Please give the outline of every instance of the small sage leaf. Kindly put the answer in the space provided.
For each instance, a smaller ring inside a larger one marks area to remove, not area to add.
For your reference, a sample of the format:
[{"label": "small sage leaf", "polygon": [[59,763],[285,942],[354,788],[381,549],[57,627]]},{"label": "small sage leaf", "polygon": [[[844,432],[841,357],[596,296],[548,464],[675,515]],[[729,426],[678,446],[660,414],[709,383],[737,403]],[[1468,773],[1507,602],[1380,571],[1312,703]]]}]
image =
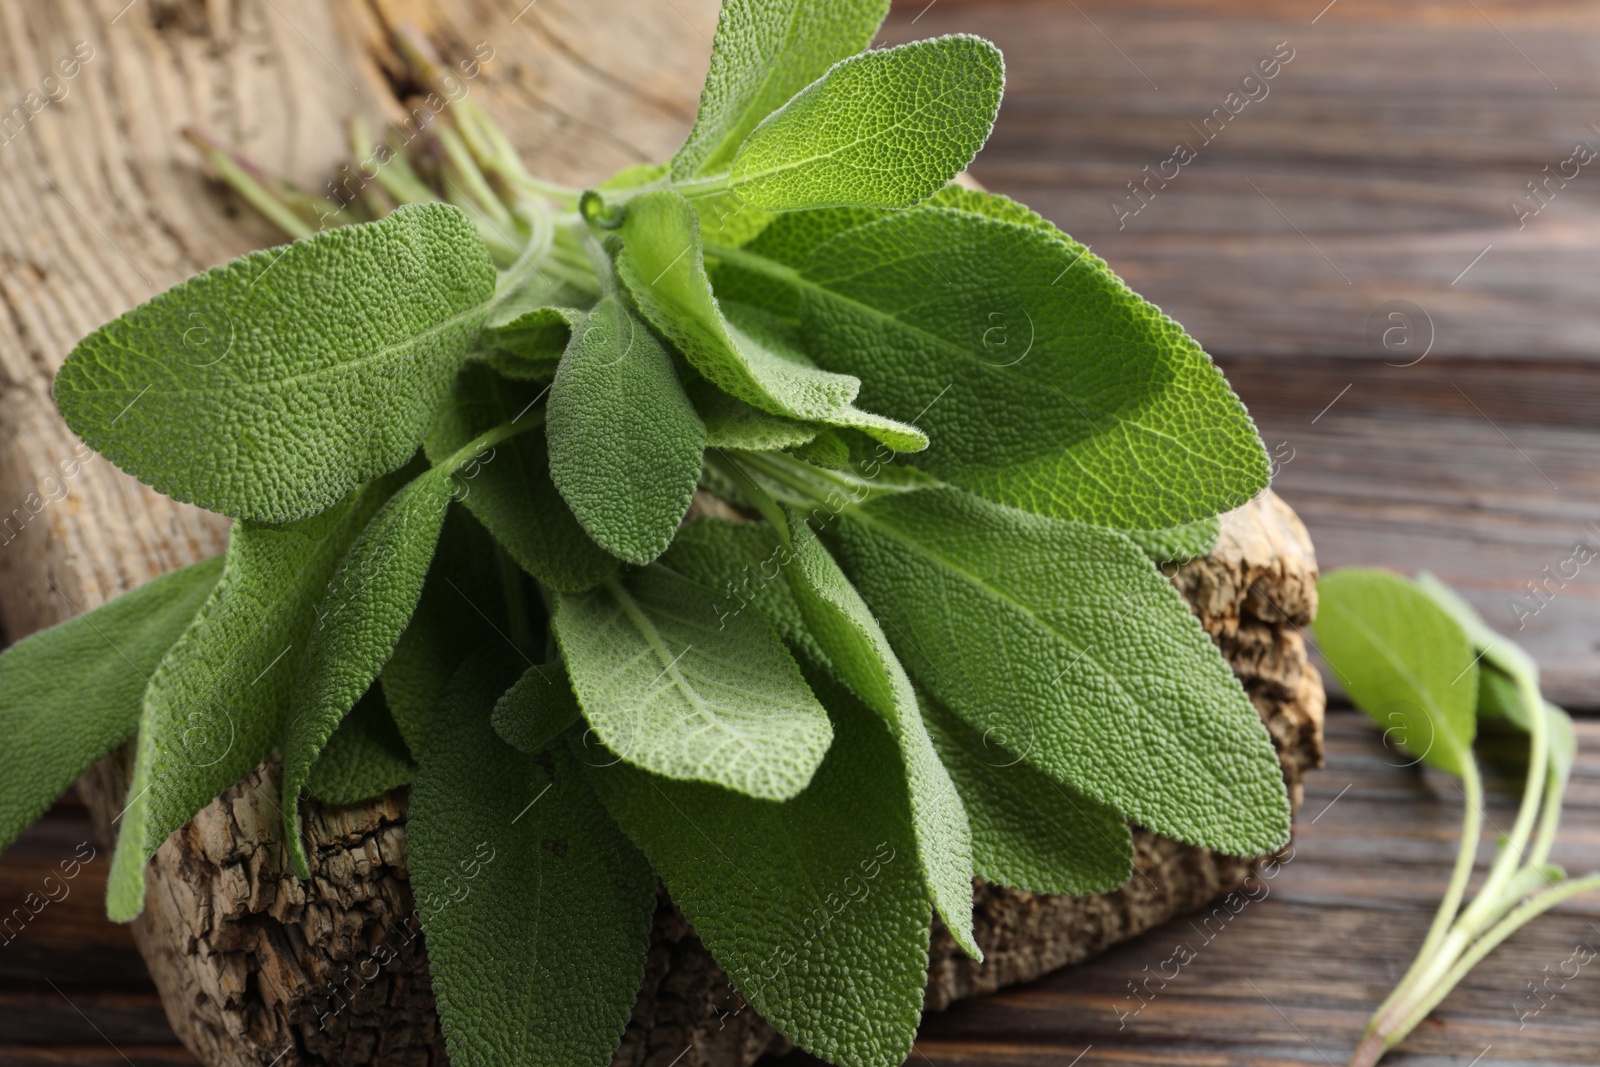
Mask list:
[{"label": "small sage leaf", "polygon": [[954,35],[863,53],[844,59],[762,122],[741,145],[730,166],[729,181],[734,194],[757,209],[776,211],[835,206],[907,207],[933,194],[970,163],[989,135],[999,108],[1005,69],[998,49],[983,38]]},{"label": "small sage leaf", "polygon": [[691,501],[701,469],[706,430],[680,384],[669,352],[617,296],[606,296],[594,307],[573,335],[550,389],[547,422],[551,478],[581,525],[597,544],[625,561],[643,565],[661,554],[670,542]]}]

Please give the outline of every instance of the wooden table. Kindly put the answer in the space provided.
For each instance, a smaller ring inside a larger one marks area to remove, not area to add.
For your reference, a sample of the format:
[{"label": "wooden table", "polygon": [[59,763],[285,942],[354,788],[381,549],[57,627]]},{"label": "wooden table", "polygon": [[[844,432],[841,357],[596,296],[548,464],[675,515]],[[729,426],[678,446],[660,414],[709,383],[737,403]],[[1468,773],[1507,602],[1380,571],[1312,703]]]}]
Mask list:
[{"label": "wooden table", "polygon": [[[1514,212],[1508,203],[1571,157],[1579,140],[1600,150],[1600,4],[1485,0],[1120,0],[918,0],[896,7],[885,41],[964,30],[993,37],[1008,55],[1008,93],[998,129],[975,175],[1057,220],[1190,329],[1223,364],[1281,464],[1275,487],[1307,520],[1325,567],[1362,563],[1439,572],[1538,655],[1554,696],[1573,707],[1600,708],[1600,562],[1559,577],[1576,544],[1600,539],[1600,167],[1599,159]],[[230,212],[188,165],[171,167],[137,147],[207,117],[271,163],[312,181],[329,173],[332,120],[355,106],[376,68],[329,42],[374,34],[375,11],[417,13],[421,4],[335,5],[326,17],[305,3],[135,1],[71,0],[50,16],[13,4],[0,13],[0,101],[27,93],[36,61],[74,34],[103,43],[102,85],[39,119],[18,144],[0,148],[0,419],[14,436],[44,400],[38,371],[101,317],[269,235]],[[1182,919],[1078,969],[928,1018],[913,1062],[956,1065],[1339,1064],[1419,941],[1452,859],[1461,799],[1448,780],[1398,766],[1362,717],[1331,713],[1328,768],[1311,779],[1294,862],[1211,943]],[[476,0],[453,14],[447,44],[492,39],[505,65],[485,77],[485,98],[525,143],[570,171],[580,153],[601,169],[670,150],[689,120],[715,12],[709,0],[670,0],[678,14],[649,24],[647,48],[633,19],[589,19],[580,5],[547,0],[510,25],[518,5]],[[184,1063],[126,933],[101,919],[103,852],[0,955],[0,1062],[19,1065]],[[1599,935],[1600,902],[1586,900],[1543,919],[1489,958],[1390,1062],[1418,1066],[1595,1063],[1600,1042],[1600,971],[1591,966],[1519,1030],[1528,986]],[[90,470],[84,485],[122,500],[113,514],[159,570],[175,537],[181,555],[213,550],[216,528]],[[0,861],[0,906],[17,904],[89,836],[82,809],[66,802]],[[1600,865],[1600,721],[1588,720],[1558,859],[1579,870]],[[64,557],[35,549],[43,532],[0,551],[7,619],[43,617],[46,585],[28,571]],[[119,113],[107,102],[118,33],[159,52],[147,90]],[[1204,136],[1204,121],[1280,41],[1294,52],[1258,98]],[[1127,984],[1168,959],[1182,942],[1198,954],[1139,1014]],[[539,96],[550,64],[589,70],[593,91],[574,99]],[[1198,150],[1164,185],[1152,178],[1143,203],[1125,198],[1183,142]],[[71,134],[121,124],[134,144],[119,156]],[[299,112],[271,105],[291,85],[320,87]],[[110,586],[143,577],[116,560],[89,567]],[[1505,826],[1511,782],[1502,779],[1489,816]],[[219,34],[251,47],[216,53]],[[23,463],[0,449],[0,475]]]}]

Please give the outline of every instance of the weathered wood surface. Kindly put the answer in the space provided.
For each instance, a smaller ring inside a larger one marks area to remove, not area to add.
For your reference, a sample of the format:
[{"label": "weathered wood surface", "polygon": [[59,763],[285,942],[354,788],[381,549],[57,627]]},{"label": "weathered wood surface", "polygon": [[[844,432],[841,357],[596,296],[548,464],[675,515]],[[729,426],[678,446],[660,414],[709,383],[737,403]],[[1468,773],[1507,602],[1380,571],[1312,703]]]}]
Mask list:
[{"label": "weathered wood surface", "polygon": [[[1600,117],[1600,72],[1592,63],[1600,6],[1576,2],[1325,0],[1077,0],[1076,4],[915,0],[896,9],[887,39],[964,29],[993,35],[1007,50],[1010,85],[999,129],[976,173],[991,187],[1030,201],[1086,240],[1218,353],[1270,442],[1295,449],[1275,484],[1308,521],[1324,567],[1364,561],[1435,568],[1510,629],[1509,597],[1565,559],[1600,511],[1595,465],[1600,389],[1593,290],[1600,181],[1590,164],[1519,232],[1505,201],[1564,158]],[[215,194],[173,133],[195,122],[312,185],[327,177],[341,149],[337,120],[358,108],[380,117],[390,94],[378,67],[350,42],[378,39],[382,12],[439,29],[449,52],[486,40],[498,55],[474,88],[551,175],[580,180],[625,162],[669,152],[687,126],[714,18],[711,0],[607,8],[557,0],[523,4],[320,3],[308,0],[65,0],[0,8],[0,117],[83,39],[98,49],[68,90],[0,144],[0,514],[0,617],[17,634],[219,548],[221,527],[91,463],[65,484],[46,480],[74,450],[46,403],[49,373],[78,335],[188,273],[275,238]],[[1094,1005],[1131,977],[1109,958],[992,1004],[1026,1003],[1030,1019],[976,1004],[930,1020],[925,1047],[935,1063],[1067,1063],[1092,1040],[1083,1062],[1323,1062],[1239,978],[1295,989],[1278,1007],[1333,1058],[1406,950],[1377,942],[1379,919],[1416,927],[1423,901],[1442,886],[1455,819],[1453,793],[1384,775],[1361,782],[1304,836],[1294,898],[1265,902],[1124,1033]],[[6,1063],[125,1063],[40,976],[50,976],[135,1063],[180,1062],[123,931],[100,921],[96,862],[24,941],[0,950],[0,1039]],[[1484,1062],[1591,1062],[1596,1018],[1580,984],[1519,1033],[1503,1000],[1588,930],[1577,906],[1505,946],[1445,1008],[1450,1027],[1419,1032],[1415,1064],[1465,1064],[1482,1049],[1457,1034],[1496,1042]],[[1105,202],[1214,108],[1249,65],[1283,39],[1298,49],[1263,101],[1253,104],[1120,234]],[[1600,706],[1600,598],[1589,566],[1528,623],[1525,638],[1568,703]],[[0,864],[7,900],[19,899],[85,835],[81,810],[64,809]],[[1438,344],[1420,365],[1366,343],[1370,311],[1388,299],[1413,299],[1433,316]],[[1594,766],[1577,786],[1591,798],[1568,818],[1577,867],[1594,867]],[[1348,766],[1382,759],[1359,720],[1345,719],[1335,748]],[[1302,947],[1312,978],[1269,962],[1286,941]],[[1330,827],[1343,836],[1325,864],[1310,861]],[[1329,772],[1307,804],[1336,793]]]}]

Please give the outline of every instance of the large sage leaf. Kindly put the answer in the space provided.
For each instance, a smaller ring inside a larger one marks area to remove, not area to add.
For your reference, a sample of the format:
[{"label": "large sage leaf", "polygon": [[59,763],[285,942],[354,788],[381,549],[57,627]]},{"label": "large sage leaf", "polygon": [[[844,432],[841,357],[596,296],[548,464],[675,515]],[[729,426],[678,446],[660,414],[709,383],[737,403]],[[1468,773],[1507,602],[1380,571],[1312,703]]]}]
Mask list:
[{"label": "large sage leaf", "polygon": [[131,920],[142,910],[144,893],[143,865],[169,833],[183,825],[215,797],[251,772],[277,743],[290,708],[296,679],[316,624],[316,612],[330,578],[352,542],[393,491],[396,478],[366,484],[336,506],[307,519],[279,526],[240,521],[232,529],[221,577],[209,598],[152,674],[144,698],[133,777],[108,884],[108,913],[117,921]]},{"label": "large sage leaf", "polygon": [[822,367],[861,376],[861,404],[926,430],[933,445],[910,461],[938,477],[1002,503],[1044,514],[1127,529],[1155,530],[1184,525],[1241,505],[1268,483],[1268,460],[1251,420],[1211,360],[1176,324],[1125,286],[1096,256],[1045,226],[952,207],[923,206],[834,233],[790,265],[770,257],[807,249],[802,232],[769,241],[767,233],[746,249],[708,248],[724,270],[754,274],[789,287],[805,351]]},{"label": "large sage leaf", "polygon": [[792,556],[783,570],[804,620],[835,674],[886,722],[895,739],[907,783],[919,860],[926,888],[946,926],[963,950],[978,961],[983,958],[972,931],[973,840],[962,798],[928,736],[909,677],[875,617],[824,546],[796,514],[789,513],[794,536]]},{"label": "large sage leaf", "polygon": [[827,714],[807,686],[796,665],[770,628],[754,614],[719,619],[712,591],[658,564],[584,595],[562,595],[557,601],[551,620],[584,715],[601,742],[625,760],[669,778],[710,782],[756,798],[785,801],[805,789],[833,739]]},{"label": "large sage leaf", "polygon": [[1288,839],[1290,810],[1275,751],[1254,707],[1188,607],[1133,543],[1116,531],[1025,513],[956,490],[941,488],[884,496],[844,512],[837,533],[847,572],[886,624],[887,633],[918,682],[980,732],[999,730],[1024,760],[1161,834],[1238,855],[1272,852]]},{"label": "large sage leaf", "polygon": [[284,838],[290,863],[303,879],[311,876],[298,824],[299,796],[320,753],[347,713],[378,677],[416,608],[453,491],[451,481],[456,465],[449,460],[422,473],[390,498],[357,537],[324,591],[294,692],[291,715],[281,740]]},{"label": "large sage leaf", "polygon": [[235,517],[275,523],[300,518],[332,506],[358,484],[399,467],[410,459],[484,320],[496,273],[472,223],[460,209],[443,203],[403,207],[381,221],[329,230],[279,249],[254,252],[170,289],[84,338],[64,363],[55,382],[55,398],[69,426],[118,466],[166,494]]},{"label": "large sage leaf", "polygon": [[627,1023],[642,979],[656,897],[656,879],[645,860],[600,806],[573,757],[560,747],[541,757],[521,754],[495,737],[488,718],[496,698],[515,678],[520,661],[504,649],[490,649],[469,661],[454,678],[442,706],[441,722],[418,766],[408,825],[410,872],[428,948],[429,966],[451,1062],[459,1067],[607,1067]]}]

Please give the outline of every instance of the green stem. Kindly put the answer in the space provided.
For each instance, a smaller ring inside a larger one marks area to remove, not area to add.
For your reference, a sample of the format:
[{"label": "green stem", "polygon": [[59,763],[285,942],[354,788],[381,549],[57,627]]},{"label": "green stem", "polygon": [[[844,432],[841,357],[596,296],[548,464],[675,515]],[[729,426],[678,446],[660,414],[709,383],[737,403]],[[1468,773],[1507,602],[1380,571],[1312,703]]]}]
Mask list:
[{"label": "green stem", "polygon": [[200,150],[221,179],[238,193],[259,212],[281,230],[293,238],[298,239],[312,236],[316,231],[268,188],[259,171],[254,167],[197,131],[188,128],[183,135]]},{"label": "green stem", "polygon": [[1562,796],[1565,784],[1557,771],[1552,767],[1548,772],[1539,826],[1527,860],[1532,866],[1544,866],[1552,849],[1562,809]]},{"label": "green stem", "polygon": [[489,184],[460,135],[448,126],[443,126],[436,132],[450,165],[465,186],[464,190],[456,190],[463,198],[473,201],[480,211],[502,228],[514,226],[512,216],[498,195]]},{"label": "green stem", "polygon": [[1483,789],[1481,776],[1469,752],[1466,757],[1462,775],[1464,799],[1463,823],[1460,844],[1451,877],[1425,940],[1405,975],[1372,1015],[1367,1028],[1368,1035],[1380,1030],[1398,1003],[1402,1003],[1436,961],[1436,954],[1451,932],[1472,873],[1481,836]]},{"label": "green stem", "polygon": [[438,201],[439,197],[416,172],[402,150],[391,145],[389,160],[376,166],[376,180],[392,196],[401,203],[421,203]]},{"label": "green stem", "polygon": [[436,468],[446,468],[453,473],[484,450],[520,434],[544,425],[545,413],[543,407],[525,414],[510,422],[499,425],[467,442],[440,462],[432,465]]},{"label": "green stem", "polygon": [[737,462],[720,448],[710,448],[705,451],[706,462],[720,471],[736,484],[750,499],[755,508],[776,530],[782,544],[786,547],[792,547],[792,540],[788,522],[781,506],[766,489],[757,481]]},{"label": "green stem", "polygon": [[718,195],[732,189],[729,175],[725,173],[679,183],[673,183],[670,187],[689,200]]},{"label": "green stem", "polygon": [[1498,852],[1490,871],[1478,894],[1459,922],[1473,936],[1498,917],[1505,904],[1501,899],[1506,887],[1524,861],[1524,851],[1538,816],[1542,794],[1545,789],[1549,756],[1548,727],[1543,699],[1535,680],[1524,673],[1517,676],[1517,687],[1530,723],[1530,759],[1522,802],[1512,830]]},{"label": "green stem", "polygon": [[1479,938],[1439,980],[1427,987],[1423,993],[1406,1007],[1406,1011],[1395,1025],[1382,1034],[1384,1050],[1392,1048],[1405,1038],[1448,994],[1476,964],[1519,928],[1559,904],[1585,892],[1600,889],[1600,873],[1564,882],[1534,897],[1508,914]]},{"label": "green stem", "polygon": [[796,496],[788,502],[806,505],[814,503],[830,504],[830,497],[842,491],[852,503],[864,498],[862,491],[867,488],[864,483],[857,483],[836,472],[823,469],[777,453],[748,452],[740,454],[741,461],[791,491]]}]

